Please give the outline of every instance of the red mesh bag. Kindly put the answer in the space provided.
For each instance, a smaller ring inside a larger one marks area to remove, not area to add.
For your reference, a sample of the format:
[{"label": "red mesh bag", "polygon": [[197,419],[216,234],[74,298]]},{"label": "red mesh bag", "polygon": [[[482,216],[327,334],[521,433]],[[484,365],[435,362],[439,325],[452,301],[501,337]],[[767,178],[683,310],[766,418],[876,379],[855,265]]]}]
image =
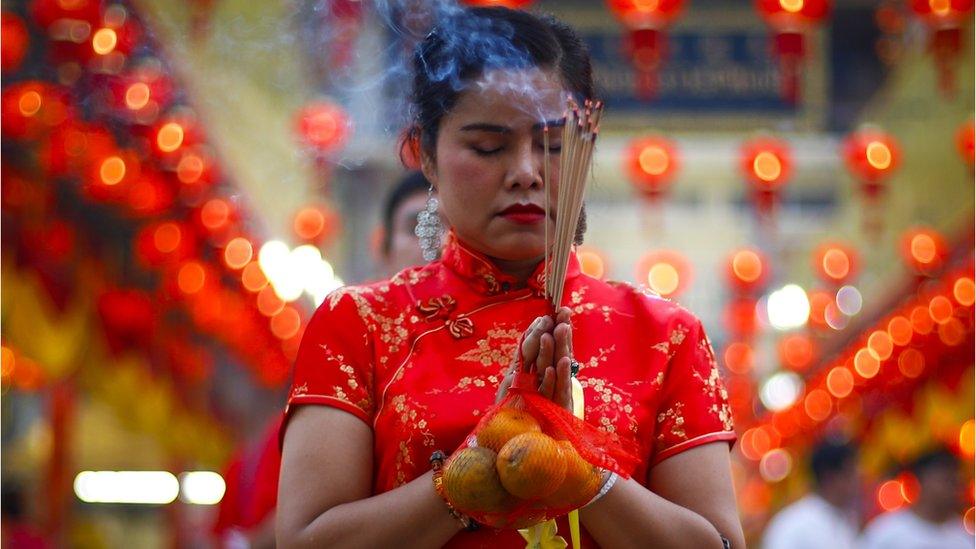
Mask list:
[{"label": "red mesh bag", "polygon": [[519,371],[505,398],[489,409],[461,446],[451,455],[443,466],[440,488],[441,495],[458,511],[483,524],[498,528],[520,529],[565,514],[586,504],[600,491],[605,469],[627,478],[637,462],[636,446],[621,441],[617,436],[597,429],[540,394],[536,387],[536,374]]}]

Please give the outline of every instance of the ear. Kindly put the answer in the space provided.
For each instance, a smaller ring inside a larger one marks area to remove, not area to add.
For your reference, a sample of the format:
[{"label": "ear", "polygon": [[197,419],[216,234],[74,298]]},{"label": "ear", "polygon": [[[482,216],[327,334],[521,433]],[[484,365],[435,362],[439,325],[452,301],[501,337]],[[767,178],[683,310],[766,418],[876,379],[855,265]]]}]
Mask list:
[{"label": "ear", "polygon": [[433,157],[421,148],[420,153],[420,169],[425,177],[433,186],[436,191],[438,187],[436,164],[436,162]]}]

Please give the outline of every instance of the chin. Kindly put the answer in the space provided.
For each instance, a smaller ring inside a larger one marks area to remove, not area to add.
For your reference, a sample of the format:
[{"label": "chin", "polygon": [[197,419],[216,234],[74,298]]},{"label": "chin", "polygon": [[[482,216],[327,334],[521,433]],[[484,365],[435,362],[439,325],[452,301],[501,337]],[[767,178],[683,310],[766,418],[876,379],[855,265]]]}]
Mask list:
[{"label": "chin", "polygon": [[544,239],[540,236],[529,236],[522,234],[508,236],[498,241],[492,248],[494,253],[489,254],[500,259],[515,261],[527,260],[541,258],[545,253],[545,244]]}]

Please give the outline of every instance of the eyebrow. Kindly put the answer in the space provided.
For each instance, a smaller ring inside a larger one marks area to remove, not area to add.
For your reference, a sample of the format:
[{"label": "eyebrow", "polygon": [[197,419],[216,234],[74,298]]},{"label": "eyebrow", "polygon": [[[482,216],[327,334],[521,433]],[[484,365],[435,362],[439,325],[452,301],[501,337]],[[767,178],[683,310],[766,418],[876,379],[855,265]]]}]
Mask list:
[{"label": "eyebrow", "polygon": [[[513,131],[511,127],[496,124],[484,123],[471,123],[460,128],[461,131],[481,131],[504,134],[509,134]],[[532,131],[541,131],[544,127],[557,128],[562,128],[565,124],[565,118],[561,118],[556,120],[551,120],[537,123],[532,126]]]}]

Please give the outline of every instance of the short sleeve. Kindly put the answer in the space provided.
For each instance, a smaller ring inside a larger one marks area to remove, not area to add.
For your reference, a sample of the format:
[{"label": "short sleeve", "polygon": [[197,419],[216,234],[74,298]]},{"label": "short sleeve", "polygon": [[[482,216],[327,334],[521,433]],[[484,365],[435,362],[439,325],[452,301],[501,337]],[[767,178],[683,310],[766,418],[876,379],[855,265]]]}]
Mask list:
[{"label": "short sleeve", "polygon": [[374,409],[372,354],[369,335],[364,322],[359,314],[356,302],[346,290],[341,289],[328,296],[315,312],[304,334],[295,363],[293,383],[289,394],[287,412],[293,410],[294,406],[312,404],[330,406],[349,412],[371,426]]},{"label": "short sleeve", "polygon": [[667,458],[694,447],[717,441],[727,441],[731,444],[735,440],[727,392],[721,379],[712,347],[699,320],[686,311],[682,310],[673,316],[668,328],[667,338],[671,351],[667,369],[662,385],[662,398],[657,411],[655,449],[652,464],[656,464]]}]

